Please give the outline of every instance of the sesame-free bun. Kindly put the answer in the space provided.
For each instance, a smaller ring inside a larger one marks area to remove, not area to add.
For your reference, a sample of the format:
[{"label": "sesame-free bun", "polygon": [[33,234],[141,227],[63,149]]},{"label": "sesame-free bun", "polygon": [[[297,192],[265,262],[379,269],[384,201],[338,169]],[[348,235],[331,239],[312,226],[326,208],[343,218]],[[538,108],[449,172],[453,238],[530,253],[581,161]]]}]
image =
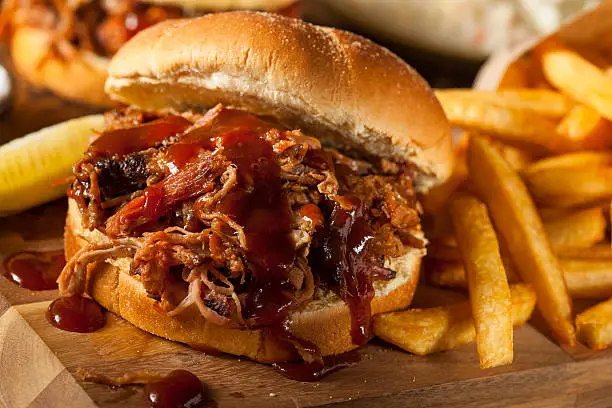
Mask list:
[{"label": "sesame-free bun", "polygon": [[26,26],[22,26],[15,29],[12,35],[10,44],[12,60],[18,74],[37,87],[46,88],[59,95],[68,99],[98,106],[110,106],[114,104],[104,91],[104,83],[106,79],[109,60],[93,53],[77,51],[68,58],[62,58],[54,53],[50,53],[51,31]]},{"label": "sesame-free bun", "polygon": [[[129,274],[131,258],[124,257],[96,263],[90,266],[88,292],[91,297],[108,310],[122,317],[137,327],[158,336],[205,350],[213,348],[226,353],[245,356],[256,361],[268,363],[291,360],[297,357],[291,346],[276,339],[264,330],[242,330],[226,328],[207,322],[202,316],[195,305],[176,317],[169,316],[155,305],[155,300],[148,297],[138,277]],[[350,338],[350,313],[345,303],[333,294],[327,292],[290,315],[292,333],[303,339],[313,342],[324,355],[340,354],[355,348]],[[424,250],[411,250],[408,254],[387,263],[398,275],[389,281],[375,283],[376,295],[371,304],[373,314],[402,309],[410,304],[418,281],[420,261]],[[65,231],[65,245],[66,259],[70,259],[79,249],[88,244],[106,240],[99,230],[90,231],[82,229],[80,212],[75,201],[70,199]]]},{"label": "sesame-free bun", "polygon": [[113,99],[144,110],[162,112],[200,111],[221,103],[229,107],[245,109],[255,114],[273,116],[290,129],[299,128],[333,146],[370,155],[414,163],[421,170],[415,184],[418,190],[425,191],[448,176],[452,168],[450,126],[430,87],[411,67],[389,51],[357,35],[271,14],[250,12],[215,13],[198,18],[166,21],[139,33],[120,50],[111,61],[106,89]]}]

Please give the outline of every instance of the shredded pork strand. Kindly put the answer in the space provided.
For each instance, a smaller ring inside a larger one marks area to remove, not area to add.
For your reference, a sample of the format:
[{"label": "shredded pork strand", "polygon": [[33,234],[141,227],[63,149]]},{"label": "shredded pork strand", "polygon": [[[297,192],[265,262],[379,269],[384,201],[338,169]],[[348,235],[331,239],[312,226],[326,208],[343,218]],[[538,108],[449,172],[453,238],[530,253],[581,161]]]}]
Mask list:
[{"label": "shredded pork strand", "polygon": [[134,238],[123,238],[102,243],[90,244],[84,247],[75,254],[68,262],[62,271],[58,279],[59,291],[62,296],[80,295],[86,293],[89,280],[89,268],[86,266],[99,261],[104,261],[110,258],[116,258],[132,256],[140,246],[139,240]]}]

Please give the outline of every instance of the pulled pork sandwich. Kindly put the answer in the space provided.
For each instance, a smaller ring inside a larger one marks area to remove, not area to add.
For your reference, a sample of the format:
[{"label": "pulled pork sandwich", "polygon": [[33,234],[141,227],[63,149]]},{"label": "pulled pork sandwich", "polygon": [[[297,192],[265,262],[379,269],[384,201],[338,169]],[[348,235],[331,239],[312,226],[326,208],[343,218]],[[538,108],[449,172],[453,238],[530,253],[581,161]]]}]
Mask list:
[{"label": "pulled pork sandwich", "polygon": [[104,92],[104,86],[109,60],[127,41],[140,31],[159,22],[169,19],[201,15],[212,12],[237,9],[246,9],[268,11],[295,17],[299,14],[297,0],[81,0],[2,0],[0,12],[0,32],[9,38],[12,57],[17,72],[29,82],[38,87],[47,88],[61,96],[94,105],[109,106],[113,104]]},{"label": "pulled pork sandwich", "polygon": [[143,330],[199,348],[218,350],[264,362],[289,360],[299,355],[307,362],[347,351],[369,341],[371,315],[407,307],[412,300],[426,243],[421,230],[416,194],[445,178],[452,166],[450,128],[441,108],[425,81],[411,68],[390,52],[354,34],[265,13],[236,12],[163,22],[136,35],[112,60],[106,90],[113,98],[130,106],[106,114],[106,126],[75,165],[65,235],[67,264],[58,281],[62,295],[86,294]]}]

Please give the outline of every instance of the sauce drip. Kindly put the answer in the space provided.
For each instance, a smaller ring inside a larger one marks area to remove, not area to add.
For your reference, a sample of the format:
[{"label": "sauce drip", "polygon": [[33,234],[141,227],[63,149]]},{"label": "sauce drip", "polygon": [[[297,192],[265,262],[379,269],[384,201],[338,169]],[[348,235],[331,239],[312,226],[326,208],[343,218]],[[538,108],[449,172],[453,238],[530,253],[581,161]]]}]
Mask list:
[{"label": "sauce drip", "polygon": [[349,307],[351,314],[351,336],[354,344],[361,345],[367,343],[370,337],[371,300],[374,296],[374,291],[368,271],[372,265],[367,253],[368,244],[374,237],[363,215],[363,208],[359,200],[354,197],[344,197],[343,200],[353,205],[351,210],[345,210],[335,202],[327,201],[326,206],[332,208],[327,224],[317,232],[309,258],[309,262],[322,278],[331,286],[339,286],[339,294]]},{"label": "sauce drip", "polygon": [[164,140],[169,137],[183,132],[192,125],[191,122],[181,116],[175,115],[171,115],[156,120],[132,127],[104,132],[95,140],[91,144],[87,151],[108,156],[117,155],[125,155],[144,150],[150,147],[158,145]]},{"label": "sauce drip", "polygon": [[270,143],[262,139],[257,133],[247,130],[230,132],[222,136],[222,141],[225,157],[237,166],[238,185],[227,194],[220,204],[221,210],[242,225],[245,232],[249,257],[255,266],[254,273],[256,278],[281,280],[286,278],[288,268],[292,266],[295,259],[295,251],[289,235],[293,221],[290,207],[286,196],[283,192],[279,165]]},{"label": "sauce drip", "polygon": [[106,322],[106,318],[102,308],[96,303],[90,299],[78,296],[72,296],[68,297],[62,297],[55,300],[50,304],[47,313],[47,318],[52,325],[60,329],[73,332],[86,333],[93,332],[103,327]]},{"label": "sauce drip", "polygon": [[308,363],[303,362],[299,363],[276,363],[272,365],[278,372],[287,378],[297,381],[311,382],[318,381],[328,375],[341,369],[353,366],[360,360],[359,354],[355,352],[350,352],[340,355],[324,357],[322,363],[318,362]]},{"label": "sauce drip", "polygon": [[295,250],[290,235],[293,218],[288,200],[283,190],[279,164],[271,144],[262,137],[271,126],[253,116],[235,111],[229,111],[225,118],[224,128],[218,136],[226,158],[236,166],[238,178],[237,183],[222,200],[218,205],[218,210],[228,215],[243,227],[247,244],[246,255],[253,273],[253,280],[249,285],[249,293],[246,299],[245,314],[254,321],[256,326],[264,326],[280,322],[294,303],[288,294],[295,290],[288,280],[289,269],[293,267],[295,259]]},{"label": "sauce drip", "polygon": [[209,399],[200,380],[195,375],[188,371],[184,370],[176,370],[171,372],[166,376],[159,380],[146,384],[144,388],[144,393],[145,397],[152,407],[159,408],[187,408],[200,406]]},{"label": "sauce drip", "polygon": [[11,255],[3,262],[4,271],[4,275],[9,279],[21,287],[35,291],[57,289],[58,286],[56,281],[66,262],[64,256],[63,251],[54,251],[52,252],[22,252]]}]

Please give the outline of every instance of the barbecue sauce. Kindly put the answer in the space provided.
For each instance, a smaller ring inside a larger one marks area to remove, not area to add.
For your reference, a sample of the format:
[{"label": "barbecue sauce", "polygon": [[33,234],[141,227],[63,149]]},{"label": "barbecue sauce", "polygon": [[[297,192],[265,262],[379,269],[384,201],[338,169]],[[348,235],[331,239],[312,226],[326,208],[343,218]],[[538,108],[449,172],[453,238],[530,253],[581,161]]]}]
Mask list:
[{"label": "barbecue sauce", "polygon": [[125,155],[147,149],[160,144],[169,137],[183,132],[192,125],[190,121],[178,115],[171,115],[153,121],[141,124],[136,126],[123,129],[118,129],[102,133],[98,138],[91,143],[88,152],[107,156],[120,155]]},{"label": "barbecue sauce", "polygon": [[46,290],[57,289],[58,286],[56,281],[66,262],[64,256],[63,251],[54,251],[52,252],[22,252],[11,255],[3,263],[4,274],[7,278],[23,288],[37,291]]},{"label": "barbecue sauce", "polygon": [[285,293],[291,293],[295,290],[287,279],[290,268],[294,267],[295,251],[290,235],[293,217],[288,200],[283,190],[279,164],[271,144],[262,137],[269,126],[250,115],[243,114],[242,122],[238,122],[240,113],[233,113],[227,131],[219,136],[225,157],[236,166],[238,178],[237,183],[222,200],[218,205],[217,210],[228,215],[244,228],[247,247],[246,255],[253,271],[253,280],[250,284],[245,307],[245,314],[254,321],[256,326],[266,326],[281,321],[295,302]]},{"label": "barbecue sauce", "polygon": [[66,331],[85,333],[93,332],[103,327],[106,322],[106,317],[102,308],[96,303],[90,299],[78,296],[71,296],[69,297],[62,297],[55,300],[50,304],[46,314],[49,321],[53,326]]},{"label": "barbecue sauce", "polygon": [[353,343],[357,345],[365,345],[371,336],[370,329],[371,301],[374,296],[374,291],[368,271],[370,260],[367,253],[369,243],[374,237],[364,217],[363,207],[358,199],[354,197],[344,197],[344,201],[352,205],[352,210],[343,209],[338,203],[327,200],[324,206],[331,210],[326,224],[316,232],[309,257],[309,263],[322,279],[330,286],[338,291],[340,296],[347,304],[351,313],[351,335]]},{"label": "barbecue sauce", "polygon": [[200,406],[205,402],[210,401],[209,397],[205,392],[204,388],[198,377],[186,370],[176,370],[171,372],[160,380],[149,383],[144,386],[144,393],[145,397],[152,407],[159,408],[187,408]]},{"label": "barbecue sauce", "polygon": [[318,381],[330,374],[337,371],[354,365],[361,360],[357,352],[349,352],[341,355],[329,356],[323,358],[323,362],[316,361],[311,363],[302,362],[292,363],[276,363],[272,365],[278,372],[287,378],[297,381],[311,382]]}]

